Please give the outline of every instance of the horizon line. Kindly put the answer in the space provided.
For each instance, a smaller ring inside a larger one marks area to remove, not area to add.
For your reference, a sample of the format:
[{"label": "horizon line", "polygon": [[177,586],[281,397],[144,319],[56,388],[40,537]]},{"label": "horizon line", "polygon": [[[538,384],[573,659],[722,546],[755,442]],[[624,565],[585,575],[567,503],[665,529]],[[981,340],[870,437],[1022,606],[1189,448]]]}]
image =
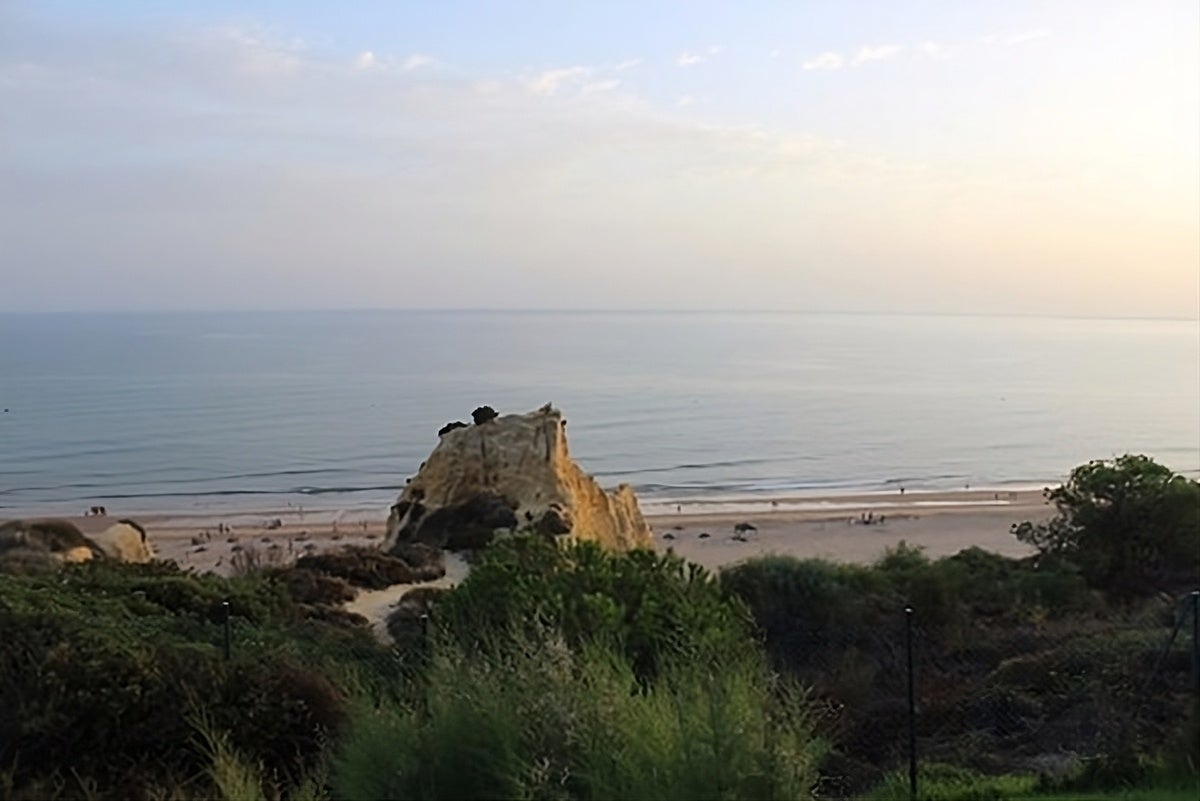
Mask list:
[{"label": "horizon line", "polygon": [[23,316],[84,315],[102,316],[135,315],[262,314],[266,315],[319,313],[332,314],[367,313],[458,314],[565,314],[588,315],[648,314],[671,315],[722,314],[745,315],[803,315],[1000,318],[1190,322],[1200,322],[1200,315],[1189,317],[1174,315],[1116,314],[1080,314],[1045,312],[962,311],[849,309],[778,308],[577,308],[530,307],[526,308],[450,307],[423,308],[363,306],[358,307],[238,308],[166,308],[52,309],[32,310],[0,309],[0,315]]}]

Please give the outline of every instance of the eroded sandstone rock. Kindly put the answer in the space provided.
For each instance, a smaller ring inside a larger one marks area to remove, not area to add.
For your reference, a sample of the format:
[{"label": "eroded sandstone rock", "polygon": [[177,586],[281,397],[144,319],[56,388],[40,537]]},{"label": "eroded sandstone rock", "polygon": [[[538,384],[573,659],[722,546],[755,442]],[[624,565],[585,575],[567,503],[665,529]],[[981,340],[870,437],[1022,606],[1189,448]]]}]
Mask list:
[{"label": "eroded sandstone rock", "polygon": [[87,534],[76,524],[66,520],[46,519],[42,520],[12,520],[0,525],[0,559],[30,563],[40,561],[47,564],[83,562],[98,558],[106,558],[118,561],[142,563],[152,561],[154,553],[143,527],[134,521],[124,519],[100,529],[94,528]]},{"label": "eroded sandstone rock", "polygon": [[12,520],[0,525],[0,561],[28,564],[42,563],[47,564],[88,561],[94,558],[103,558],[104,554],[98,545],[89,539],[73,524],[64,520]]},{"label": "eroded sandstone rock", "polygon": [[91,535],[90,539],[103,550],[106,556],[123,562],[140,563],[147,563],[154,560],[155,554],[144,528],[135,521],[122,518],[119,522],[106,528],[102,531]]},{"label": "eroded sandstone rock", "polygon": [[418,542],[452,550],[483,548],[498,532],[529,530],[548,536],[567,536],[596,541],[615,550],[651,546],[651,536],[631,488],[625,485],[608,494],[569,457],[562,413],[548,405],[525,415],[475,414],[478,424],[441,431],[437,446],[403,490],[390,515],[385,547],[394,548],[402,543]]}]

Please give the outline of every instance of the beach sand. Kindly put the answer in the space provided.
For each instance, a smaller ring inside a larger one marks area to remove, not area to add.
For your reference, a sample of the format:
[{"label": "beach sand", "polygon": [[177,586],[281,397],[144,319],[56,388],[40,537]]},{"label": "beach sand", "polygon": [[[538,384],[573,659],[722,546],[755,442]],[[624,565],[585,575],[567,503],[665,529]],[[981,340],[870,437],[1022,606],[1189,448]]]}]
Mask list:
[{"label": "beach sand", "polygon": [[[902,541],[921,548],[932,558],[950,555],[973,546],[1016,558],[1032,551],[1013,537],[1009,528],[1020,521],[1047,519],[1053,512],[1040,491],[965,491],[849,495],[734,502],[723,500],[694,500],[682,505],[644,504],[647,520],[654,531],[655,546],[714,570],[757,556],[779,555],[868,564]],[[379,546],[386,532],[386,513],[291,509],[263,512],[236,511],[225,514],[140,515],[122,510],[108,516],[68,518],[86,534],[98,532],[125,516],[144,525],[158,557],[199,572],[232,573],[236,556],[253,550],[263,564],[288,564],[304,554],[335,550],[347,546]],[[377,635],[386,640],[386,618],[412,585],[397,585],[374,591],[363,591],[345,608],[367,618]],[[426,586],[452,587],[466,576],[468,566],[459,556],[448,556],[446,577]],[[735,527],[746,523],[754,528],[739,534]]]},{"label": "beach sand", "polygon": [[[901,542],[922,548],[930,558],[948,556],[973,546],[1007,556],[1022,557],[1033,551],[1012,536],[1011,525],[1027,520],[1040,521],[1051,517],[1055,509],[1046,503],[1041,490],[1013,492],[969,491],[897,494],[893,496],[867,495],[844,496],[778,502],[778,508],[746,514],[733,511],[693,511],[693,507],[648,518],[654,526],[658,548],[669,548],[685,558],[710,568],[718,568],[753,557],[772,554],[855,563],[870,563]],[[746,522],[757,528],[739,537],[733,527]],[[864,524],[862,514],[869,514],[871,522]]]},{"label": "beach sand", "polygon": [[[901,541],[924,548],[929,557],[947,556],[974,545],[1007,556],[1024,556],[1031,551],[1012,536],[1010,526],[1024,520],[1042,520],[1054,513],[1039,491],[946,491],[789,498],[743,503],[695,500],[680,507],[644,504],[657,546],[713,569],[755,556],[775,554],[863,563],[873,561]],[[271,512],[181,515],[143,515],[121,510],[106,517],[68,517],[86,533],[104,529],[119,517],[133,517],[145,526],[159,557],[192,569],[228,574],[237,549],[254,549],[260,557],[285,563],[305,554],[354,545],[378,545],[385,534],[386,513],[292,509]],[[739,538],[733,529],[740,522],[757,527]],[[871,524],[861,522],[865,514],[871,515]]]}]

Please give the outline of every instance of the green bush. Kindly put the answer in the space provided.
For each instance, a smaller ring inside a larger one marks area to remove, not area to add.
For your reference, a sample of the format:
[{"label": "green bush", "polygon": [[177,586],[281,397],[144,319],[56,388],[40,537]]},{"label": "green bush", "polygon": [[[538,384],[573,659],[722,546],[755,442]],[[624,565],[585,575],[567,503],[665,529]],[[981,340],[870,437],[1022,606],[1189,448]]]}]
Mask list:
[{"label": "green bush", "polygon": [[[187,574],[168,566],[96,563],[35,575],[0,575],[0,741],[0,764],[10,795],[45,796],[81,793],[98,797],[138,798],[167,787],[184,787],[204,768],[207,758],[197,744],[191,718],[200,711],[220,730],[228,732],[231,745],[269,776],[299,776],[320,762],[330,740],[336,737],[345,715],[346,693],[331,678],[346,686],[349,675],[364,668],[357,657],[384,655],[364,628],[337,626],[306,619],[306,608],[292,600],[279,584],[263,579],[232,580]],[[228,597],[233,615],[233,659],[226,662],[221,655],[223,606]]]},{"label": "green bush", "polygon": [[[917,801],[1013,801],[1036,798],[1037,779],[1026,776],[983,776],[968,770],[947,765],[933,764],[919,768]],[[896,773],[887,779],[884,784],[869,795],[866,801],[910,801],[909,776],[905,773]]]},{"label": "green bush", "polygon": [[821,746],[813,736],[804,696],[770,676],[750,647],[741,656],[696,663],[666,662],[652,679],[639,678],[622,649],[594,641],[570,644],[557,632],[528,630],[499,635],[481,653],[447,638],[436,647],[423,696],[410,708],[361,709],[333,767],[334,795],[347,799],[512,799],[703,798],[760,799],[809,797]]},{"label": "green bush", "polygon": [[743,605],[726,597],[708,572],[671,554],[658,554],[650,551],[612,552],[590,542],[562,545],[535,535],[520,535],[496,540],[475,564],[465,582],[438,602],[432,615],[437,626],[469,647],[487,648],[491,642],[480,633],[503,631],[534,631],[547,627],[561,631],[570,646],[596,638],[615,643],[628,656],[638,676],[651,677],[665,662],[701,660],[717,655],[740,652],[750,643],[751,621]]},{"label": "green bush", "polygon": [[838,755],[826,768],[828,784],[856,788],[878,767],[894,766],[902,758],[906,721],[905,605],[913,605],[918,708],[917,733],[928,756],[989,772],[1019,769],[1023,759],[1056,750],[1065,742],[1084,755],[1118,751],[1118,735],[1132,737],[1144,756],[1153,757],[1169,748],[1182,702],[1177,693],[1188,668],[1178,651],[1163,663],[1156,685],[1145,687],[1172,623],[1158,601],[1135,608],[1109,608],[1073,565],[1057,555],[1015,560],[975,549],[932,561],[915,549],[900,546],[869,567],[778,557],[757,558],[723,570],[721,586],[745,602],[762,632],[773,663],[813,688],[815,700],[823,705],[820,732],[831,739]]}]

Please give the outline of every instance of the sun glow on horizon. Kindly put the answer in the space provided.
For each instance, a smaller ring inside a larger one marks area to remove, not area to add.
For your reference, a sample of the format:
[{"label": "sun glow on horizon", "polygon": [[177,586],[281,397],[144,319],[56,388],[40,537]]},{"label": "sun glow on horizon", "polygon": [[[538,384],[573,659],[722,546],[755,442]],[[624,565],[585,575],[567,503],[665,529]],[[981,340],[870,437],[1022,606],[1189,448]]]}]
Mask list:
[{"label": "sun glow on horizon", "polygon": [[578,5],[524,21],[469,2],[422,14],[379,6],[358,14],[280,8],[254,19],[216,2],[186,18],[129,1],[99,9],[68,3],[0,7],[0,96],[5,141],[0,156],[0,238],[5,244],[3,308],[290,308],[378,306],[552,308],[803,308],[1184,317],[1200,316],[1200,10],[1186,2],[941,9],[882,3],[854,11],[818,6],[697,9],[687,18],[659,19],[637,4]]}]

